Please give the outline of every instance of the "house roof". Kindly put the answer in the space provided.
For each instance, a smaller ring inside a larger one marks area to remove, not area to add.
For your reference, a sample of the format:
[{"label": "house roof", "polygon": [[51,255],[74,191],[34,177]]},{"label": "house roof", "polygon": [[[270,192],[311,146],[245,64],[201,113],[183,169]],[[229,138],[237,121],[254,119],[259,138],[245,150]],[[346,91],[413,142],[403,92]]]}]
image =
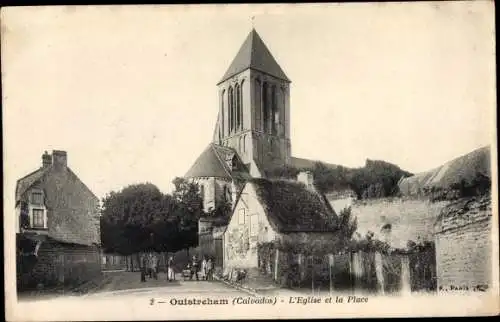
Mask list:
[{"label": "house roof", "polygon": [[[243,163],[234,149],[227,147],[225,147],[211,143],[200,155],[196,160],[192,166],[187,172],[185,178],[214,177],[230,180],[234,178],[239,179],[246,179],[250,178],[248,171]],[[235,162],[235,168],[231,169],[226,161],[229,158],[233,158],[233,162]]]},{"label": "house roof", "polygon": [[231,77],[247,69],[252,69],[260,71],[288,82],[290,81],[272,55],[255,29],[252,29],[244,42],[224,75],[220,81],[219,84]]},{"label": "house roof", "polygon": [[259,178],[249,181],[255,188],[257,196],[263,207],[272,226],[279,232],[285,233],[290,232],[332,232],[337,230],[337,215],[324,196],[320,193],[307,188],[304,184],[295,181],[283,180],[272,180]]},{"label": "house roof", "polygon": [[[98,229],[93,229],[92,225],[99,226],[99,219],[85,216],[69,215],[66,197],[75,194],[74,189],[86,189],[95,200],[97,206],[99,199],[95,195],[76,175],[69,167],[64,168],[69,180],[72,182],[80,181],[78,187],[64,187],[66,193],[62,194],[57,185],[59,178],[51,175],[56,171],[53,164],[45,167],[42,167],[31,173],[19,179],[16,184],[16,204],[24,198],[28,190],[38,182],[44,181],[43,188],[45,192],[46,203],[47,209],[51,211],[47,237],[59,242],[83,245],[90,245],[99,243]],[[88,209],[93,211],[96,209]],[[82,229],[85,227],[90,229]]]},{"label": "house roof", "polygon": [[46,168],[40,168],[29,174],[19,179],[16,184],[15,199],[16,203],[20,201],[25,192],[29,189],[44,176],[47,172],[49,168],[48,167]]}]

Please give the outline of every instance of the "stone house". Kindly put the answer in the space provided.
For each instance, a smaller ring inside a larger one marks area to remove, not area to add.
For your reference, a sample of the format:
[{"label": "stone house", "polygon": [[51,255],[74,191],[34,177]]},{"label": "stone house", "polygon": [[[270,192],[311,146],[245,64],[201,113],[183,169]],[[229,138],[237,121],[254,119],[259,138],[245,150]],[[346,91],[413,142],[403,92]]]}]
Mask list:
[{"label": "stone house", "polygon": [[461,290],[485,290],[492,285],[492,229],[492,218],[491,195],[461,199],[446,206],[436,220],[435,229],[435,234],[438,290],[443,292]]},{"label": "stone house", "polygon": [[274,180],[259,178],[255,178],[248,181],[236,199],[231,218],[223,233],[224,257],[223,263],[225,272],[244,269],[251,274],[264,271],[272,274],[273,280],[279,280],[284,268],[291,266],[289,255],[276,252],[265,254],[259,252],[259,245],[275,241],[287,243],[297,243],[326,245],[335,243],[338,237],[337,230],[337,216],[325,197],[312,187],[312,175],[307,174],[298,177],[302,179],[306,178],[310,181],[300,182],[285,180]]},{"label": "stone house", "polygon": [[67,165],[67,152],[54,150],[51,155],[46,152],[42,157],[42,166],[38,169],[17,181],[15,195],[16,201],[18,272],[18,282],[22,287],[31,284],[51,284],[85,280],[101,272],[100,261],[100,237],[99,200]]}]

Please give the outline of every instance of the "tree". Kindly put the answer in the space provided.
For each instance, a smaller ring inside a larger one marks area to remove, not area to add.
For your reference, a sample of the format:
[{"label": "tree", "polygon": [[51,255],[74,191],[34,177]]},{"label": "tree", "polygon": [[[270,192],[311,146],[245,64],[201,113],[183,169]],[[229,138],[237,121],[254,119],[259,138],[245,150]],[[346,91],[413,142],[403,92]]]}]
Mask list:
[{"label": "tree", "polygon": [[177,205],[176,217],[178,222],[179,235],[177,241],[177,246],[180,249],[189,249],[189,247],[195,247],[198,243],[198,221],[201,216],[204,215],[203,206],[203,200],[200,194],[199,187],[196,183],[187,180],[183,178],[178,177],[173,180],[174,188],[173,197]]},{"label": "tree", "polygon": [[118,192],[112,192],[103,199],[101,223],[101,235],[103,247],[106,251],[111,251],[127,255],[152,248],[155,236],[153,228],[155,224],[162,220],[161,217],[167,215],[162,209],[163,195],[157,187],[149,183],[139,184],[131,185]]},{"label": "tree", "polygon": [[338,216],[339,218],[339,230],[341,237],[342,249],[348,246],[352,240],[353,236],[357,229],[357,218],[352,216],[351,207],[348,207],[341,210]]}]

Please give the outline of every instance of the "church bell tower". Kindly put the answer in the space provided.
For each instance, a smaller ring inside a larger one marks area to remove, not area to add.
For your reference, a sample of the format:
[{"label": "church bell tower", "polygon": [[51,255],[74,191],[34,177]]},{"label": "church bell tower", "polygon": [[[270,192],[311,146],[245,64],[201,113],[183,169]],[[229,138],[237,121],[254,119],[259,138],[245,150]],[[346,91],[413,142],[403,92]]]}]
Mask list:
[{"label": "church bell tower", "polygon": [[252,29],[224,75],[218,84],[219,102],[218,118],[213,140],[215,144],[233,148],[238,154],[249,170],[252,177],[265,177],[264,172],[275,167],[283,166],[290,163],[291,155],[290,128],[290,81],[276,61],[256,31]]}]

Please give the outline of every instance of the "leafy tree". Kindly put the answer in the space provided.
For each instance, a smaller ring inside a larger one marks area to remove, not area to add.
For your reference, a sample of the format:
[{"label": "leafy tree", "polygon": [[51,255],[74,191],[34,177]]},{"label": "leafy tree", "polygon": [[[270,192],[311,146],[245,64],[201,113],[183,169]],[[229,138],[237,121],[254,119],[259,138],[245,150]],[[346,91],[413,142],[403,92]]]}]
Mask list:
[{"label": "leafy tree", "polygon": [[341,235],[341,239],[342,247],[347,247],[352,240],[353,236],[357,229],[357,218],[352,215],[351,207],[347,207],[340,211],[338,216],[339,224],[339,230]]},{"label": "leafy tree", "polygon": [[173,180],[173,182],[175,189],[173,193],[173,197],[177,205],[176,217],[179,225],[178,238],[177,240],[179,249],[187,249],[190,247],[197,246],[198,242],[198,221],[201,216],[204,215],[203,206],[203,200],[200,194],[199,187],[196,183],[191,182],[183,178],[178,177]]},{"label": "leafy tree", "polygon": [[144,250],[152,248],[154,239],[153,226],[159,221],[158,217],[166,215],[162,210],[163,195],[155,185],[148,183],[140,184],[131,185],[118,192],[112,192],[103,199],[101,223],[101,235],[103,247],[106,250],[128,255]]}]

